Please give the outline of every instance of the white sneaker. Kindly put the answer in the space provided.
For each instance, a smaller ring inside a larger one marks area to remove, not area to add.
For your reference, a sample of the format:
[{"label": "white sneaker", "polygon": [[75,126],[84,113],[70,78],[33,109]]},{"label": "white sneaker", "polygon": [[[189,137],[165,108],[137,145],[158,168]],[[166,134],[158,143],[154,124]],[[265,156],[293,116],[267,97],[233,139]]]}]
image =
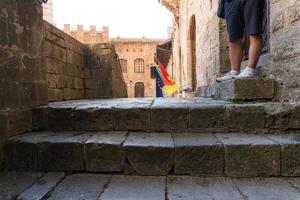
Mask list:
[{"label": "white sneaker", "polygon": [[247,68],[249,67],[245,68],[238,76],[235,77],[239,79],[242,78],[253,78],[255,74],[255,69],[251,68]]},{"label": "white sneaker", "polygon": [[217,82],[222,82],[233,79],[237,76],[233,73],[231,72],[230,72],[227,73],[217,78],[216,79]]}]

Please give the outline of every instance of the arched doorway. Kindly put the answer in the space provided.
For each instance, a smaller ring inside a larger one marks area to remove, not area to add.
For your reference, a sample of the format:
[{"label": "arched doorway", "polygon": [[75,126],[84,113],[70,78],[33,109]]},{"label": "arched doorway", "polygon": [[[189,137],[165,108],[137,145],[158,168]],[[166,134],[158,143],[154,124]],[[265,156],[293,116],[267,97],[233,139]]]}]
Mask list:
[{"label": "arched doorway", "polygon": [[190,20],[188,36],[188,75],[190,80],[191,86],[195,92],[196,88],[197,90],[197,79],[196,60],[196,22],[195,15],[193,15]]},{"label": "arched doorway", "polygon": [[135,97],[137,98],[146,96],[145,95],[145,90],[144,83],[140,82],[139,82],[135,84]]}]

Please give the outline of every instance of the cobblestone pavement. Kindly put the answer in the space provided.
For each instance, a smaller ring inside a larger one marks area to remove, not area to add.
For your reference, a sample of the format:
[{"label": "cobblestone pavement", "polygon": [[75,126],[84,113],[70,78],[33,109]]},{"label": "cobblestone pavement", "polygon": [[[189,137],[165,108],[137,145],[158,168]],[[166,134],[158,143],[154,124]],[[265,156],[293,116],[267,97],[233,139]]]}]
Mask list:
[{"label": "cobblestone pavement", "polygon": [[63,173],[45,173],[3,172],[0,175],[0,200],[61,200],[300,200],[300,178],[247,178],[241,179],[218,177],[206,178],[186,176],[163,176],[159,177],[147,176],[127,176],[103,174],[77,174],[67,175]]}]

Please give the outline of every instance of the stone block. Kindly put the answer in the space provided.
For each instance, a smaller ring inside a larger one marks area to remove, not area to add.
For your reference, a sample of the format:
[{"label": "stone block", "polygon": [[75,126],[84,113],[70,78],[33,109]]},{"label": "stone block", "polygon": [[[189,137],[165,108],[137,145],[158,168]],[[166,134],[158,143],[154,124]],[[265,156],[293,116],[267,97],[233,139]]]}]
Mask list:
[{"label": "stone block", "polygon": [[44,51],[44,55],[47,57],[61,61],[65,62],[66,60],[66,50],[58,46],[54,45],[50,43],[45,43]]},{"label": "stone block", "polygon": [[15,110],[8,113],[9,127],[9,137],[11,137],[27,131],[30,131],[32,127],[32,113],[31,109],[27,109],[25,110]]},{"label": "stone block", "polygon": [[265,176],[280,176],[280,145],[274,142],[259,135],[243,134],[217,134],[217,136],[221,141],[224,145],[225,151],[225,172],[224,172],[226,176],[250,177]]},{"label": "stone block", "polygon": [[48,100],[49,102],[58,101],[64,100],[64,94],[62,89],[54,89],[48,88]]},{"label": "stone block", "polygon": [[158,177],[126,176],[113,176],[110,182],[109,186],[100,197],[99,200],[123,200],[128,199],[132,200],[134,199],[147,200],[165,200],[165,177]]},{"label": "stone block", "polygon": [[267,138],[279,143],[281,147],[281,174],[282,176],[293,177],[299,177],[300,175],[300,141],[297,141],[296,136],[297,135],[266,135]]},{"label": "stone block", "polygon": [[250,179],[235,179],[234,182],[238,187],[241,194],[243,194],[244,199],[255,199],[274,200],[291,199],[291,200],[295,199],[295,200],[299,199],[299,191],[290,184],[288,182],[286,179],[274,178],[252,178]]},{"label": "stone block", "polygon": [[128,160],[131,165],[139,175],[167,175],[171,171],[174,164],[174,149],[173,151],[174,146],[171,134],[155,133],[131,133],[128,137],[123,146],[124,148],[125,154]]},{"label": "stone block", "polygon": [[20,83],[21,88],[20,93],[20,105],[24,107],[31,107],[39,105],[39,96],[38,83],[30,82],[26,82],[21,84]]},{"label": "stone block", "polygon": [[15,108],[19,106],[20,90],[19,84],[20,83],[1,80],[0,81],[0,110],[11,108],[9,109]]},{"label": "stone block", "polygon": [[63,74],[66,76],[71,76],[71,77],[75,76],[75,66],[70,64],[65,64]]},{"label": "stone block", "polygon": [[208,176],[222,176],[224,167],[224,151],[223,146],[219,140],[212,134],[204,134],[190,133],[186,134],[182,133],[178,133],[173,135],[175,146],[175,174],[203,175]]},{"label": "stone block", "polygon": [[48,126],[49,130],[62,131],[67,131],[74,130],[75,124],[74,120],[74,116],[73,109],[71,108],[62,107],[60,108],[48,108]]},{"label": "stone block", "polygon": [[16,137],[8,141],[5,146],[5,161],[6,169],[10,171],[34,171],[39,170],[38,162],[37,157],[37,153],[38,143],[42,142],[42,138],[46,137],[49,133],[33,133],[31,134],[27,134],[19,136]]},{"label": "stone block", "polygon": [[90,172],[121,172],[124,166],[125,158],[122,148],[122,145],[126,138],[126,132],[110,132],[106,133],[96,132],[93,136],[86,141],[85,146],[85,156],[86,170]]},{"label": "stone block", "polygon": [[55,200],[76,199],[93,200],[98,199],[103,192],[110,179],[111,175],[86,174],[75,174],[70,176],[69,176],[60,183],[59,187],[60,188],[53,191],[48,199],[51,200]]},{"label": "stone block", "polygon": [[20,71],[21,65],[21,61],[20,57],[16,56],[12,56],[8,51],[0,50],[0,57],[1,61],[0,66],[0,79],[1,79],[13,82],[19,82],[21,79],[21,69]]},{"label": "stone block", "polygon": [[145,101],[143,102],[133,102],[129,104],[117,106],[115,110],[114,111],[114,122],[115,130],[141,131],[142,130],[147,131],[145,130],[150,130],[150,123],[151,111],[150,106],[152,101]]},{"label": "stone block", "polygon": [[179,101],[180,102],[169,102],[161,100],[162,102],[159,100],[156,100],[151,108],[151,129],[157,131],[185,131],[188,127],[189,120],[188,119],[189,111],[187,105]]},{"label": "stone block", "polygon": [[0,46],[4,46],[7,45],[8,41],[8,23],[6,19],[7,18],[5,18],[1,16],[0,17],[0,36],[1,34],[0,42]]},{"label": "stone block", "polygon": [[46,70],[47,73],[52,74],[60,74],[68,75],[70,74],[66,74],[64,70],[67,65],[64,62],[57,60],[49,58],[45,58]]},{"label": "stone block", "polygon": [[296,130],[300,128],[300,106],[295,105],[291,104],[281,104],[277,105],[276,103],[276,105],[267,110],[266,123],[266,127],[270,129],[276,129],[285,131],[286,130]]},{"label": "stone block", "polygon": [[74,88],[77,89],[84,89],[84,79],[78,78],[74,78]]},{"label": "stone block", "polygon": [[96,89],[100,87],[101,85],[101,83],[99,83],[99,80],[85,79],[85,88],[90,89]]},{"label": "stone block", "polygon": [[203,131],[208,132],[215,132],[224,131],[226,128],[226,117],[225,106],[223,105],[198,105],[194,104],[196,105],[191,105],[189,108],[189,128],[194,131],[195,130]]},{"label": "stone block", "polygon": [[8,113],[6,112],[1,112],[0,115],[0,142],[2,142],[6,140],[8,136],[9,127],[8,124]]},{"label": "stone block", "polygon": [[260,106],[255,106],[249,105],[245,104],[247,105],[230,106],[232,105],[227,106],[227,125],[230,131],[255,131],[264,129],[265,125],[265,112],[264,107]]},{"label": "stone block", "polygon": [[229,179],[223,177],[213,178],[189,177],[191,176],[167,176],[167,182],[168,200],[180,200],[184,199],[195,200],[225,200],[240,200],[244,199],[237,189],[233,182]]},{"label": "stone block", "polygon": [[65,88],[74,89],[75,87],[74,77],[69,76],[65,76],[63,77],[63,81],[64,85],[63,83],[63,88]]},{"label": "stone block", "polygon": [[0,175],[0,199],[3,200],[15,200],[23,191],[27,189],[35,183],[37,179],[38,179],[43,175],[42,173],[26,172],[8,172],[10,173],[5,172],[1,172]]},{"label": "stone block", "polygon": [[232,100],[262,100],[273,99],[274,97],[275,83],[273,79],[234,79],[232,80],[231,80],[220,83],[216,86],[215,97],[215,98],[219,99]]},{"label": "stone block", "polygon": [[32,130],[35,131],[41,131],[48,130],[48,109],[45,107],[37,107],[32,109]]},{"label": "stone block", "polygon": [[44,138],[42,143],[38,144],[38,158],[39,166],[42,171],[82,171],[85,169],[84,164],[84,142],[90,135],[73,132],[72,133],[58,134],[54,134]]},{"label": "stone block", "polygon": [[114,129],[113,120],[113,109],[109,108],[81,108],[80,107],[75,110],[74,115],[75,113],[75,130],[97,131],[104,131],[106,130],[111,131]]},{"label": "stone block", "polygon": [[43,199],[44,196],[46,196],[46,194],[52,191],[57,185],[65,176],[63,172],[52,172],[54,173],[49,173],[45,174],[42,178],[38,179],[32,186],[21,194],[17,199],[18,200],[40,199]]},{"label": "stone block", "polygon": [[64,92],[64,100],[73,100],[78,99],[77,94],[75,89],[64,88],[63,90]]}]

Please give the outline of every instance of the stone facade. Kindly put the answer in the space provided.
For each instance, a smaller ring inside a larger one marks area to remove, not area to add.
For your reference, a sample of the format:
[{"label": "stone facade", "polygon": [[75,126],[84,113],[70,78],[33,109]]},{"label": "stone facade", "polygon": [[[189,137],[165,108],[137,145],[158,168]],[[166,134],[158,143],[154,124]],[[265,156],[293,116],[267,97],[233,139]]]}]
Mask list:
[{"label": "stone facade", "polygon": [[[216,0],[207,1],[203,0],[162,0],[161,3],[171,10],[174,14],[173,39],[173,75],[176,82],[181,86],[189,86],[195,89],[204,86],[213,85],[216,75],[223,73],[230,70],[230,64],[229,60],[226,27],[224,20],[217,18],[216,13],[218,1]],[[270,14],[269,19],[269,44],[269,51],[262,57],[258,67],[259,71],[258,75],[262,78],[274,78],[276,81],[276,99],[281,100],[300,100],[299,73],[300,44],[299,39],[300,28],[299,24],[300,14],[300,2],[296,0],[287,1],[281,0],[276,1],[268,1]],[[242,65],[244,66],[248,65],[246,61]]]},{"label": "stone facade", "polygon": [[42,63],[42,49],[43,35],[41,34],[43,25],[42,14],[42,7],[39,1],[33,0],[24,1],[8,0],[1,0],[0,3],[0,64],[0,169],[2,160],[2,149],[6,139],[24,132],[31,129],[31,107],[43,104],[47,104],[47,89],[45,67]]},{"label": "stone facade", "polygon": [[53,16],[53,0],[47,0],[49,1],[45,4],[43,4],[43,16],[44,20],[52,24],[54,23]]},{"label": "stone facade", "polygon": [[217,4],[217,0],[209,1],[203,1],[191,0],[187,1],[183,0],[179,1],[173,0],[165,0],[161,2],[174,13],[173,38],[173,77],[176,83],[182,87],[192,87],[196,90],[197,87],[213,83],[215,77],[218,73],[228,71],[229,63],[229,59],[224,55],[228,54],[228,48],[226,42],[225,26],[223,21],[219,20],[215,15]]},{"label": "stone facade", "polygon": [[65,24],[64,27],[63,31],[68,34],[70,35],[77,40],[85,44],[107,43],[109,42],[109,27],[105,26],[102,27],[102,31],[98,31],[97,28],[97,26],[93,25],[90,26],[90,30],[84,30],[84,26],[82,25],[77,25],[77,30],[73,30],[69,24]]},{"label": "stone facade", "polygon": [[[159,39],[131,39],[115,38],[110,41],[115,47],[121,63],[122,65],[124,79],[127,85],[128,97],[136,97],[135,91],[138,83],[142,83],[144,86],[144,97],[153,97],[156,95],[156,91],[155,78],[151,77],[151,69],[150,64],[154,63],[154,54],[156,51],[156,46],[164,41]],[[143,70],[139,71],[135,70],[135,65],[137,68],[138,62],[137,64],[138,59],[141,59],[142,63],[140,63]]]}]

